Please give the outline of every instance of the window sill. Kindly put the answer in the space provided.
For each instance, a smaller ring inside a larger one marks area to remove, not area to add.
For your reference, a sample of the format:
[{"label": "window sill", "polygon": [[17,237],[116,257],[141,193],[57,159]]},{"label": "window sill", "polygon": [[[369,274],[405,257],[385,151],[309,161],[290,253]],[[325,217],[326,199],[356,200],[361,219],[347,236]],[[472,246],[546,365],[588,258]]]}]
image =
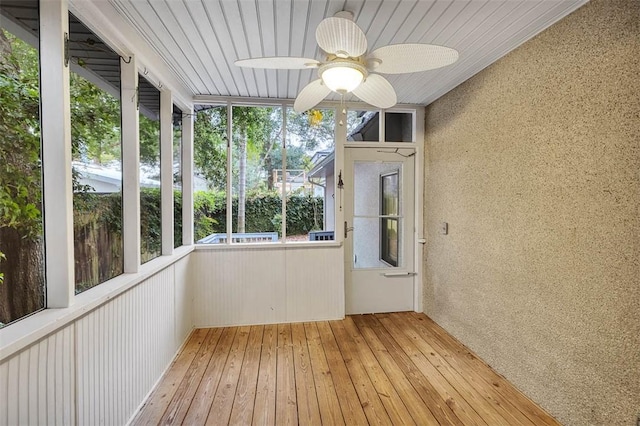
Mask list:
[{"label": "window sill", "polygon": [[205,251],[243,249],[262,249],[266,250],[283,249],[293,249],[302,248],[306,249],[313,248],[324,248],[341,247],[343,242],[335,241],[315,241],[313,242],[289,242],[285,243],[281,242],[251,243],[214,244],[195,244],[195,251]]},{"label": "window sill", "polygon": [[137,273],[122,274],[74,297],[74,304],[67,308],[48,308],[33,314],[5,327],[0,330],[0,362],[1,362],[48,335],[73,323],[73,321],[97,308],[163,270],[185,257],[194,250],[194,245],[177,247],[172,255],[161,256],[142,265]]}]

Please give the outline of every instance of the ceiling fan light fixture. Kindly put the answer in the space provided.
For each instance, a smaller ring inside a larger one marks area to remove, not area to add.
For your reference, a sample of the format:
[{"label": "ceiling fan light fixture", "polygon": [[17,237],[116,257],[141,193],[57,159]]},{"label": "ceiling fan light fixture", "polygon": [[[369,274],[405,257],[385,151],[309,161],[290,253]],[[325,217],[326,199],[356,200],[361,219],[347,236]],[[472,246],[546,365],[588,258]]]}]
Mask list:
[{"label": "ceiling fan light fixture", "polygon": [[350,92],[357,88],[362,83],[366,76],[366,69],[357,63],[351,62],[332,62],[322,67],[319,73],[324,84],[331,90],[340,94],[345,94]]}]

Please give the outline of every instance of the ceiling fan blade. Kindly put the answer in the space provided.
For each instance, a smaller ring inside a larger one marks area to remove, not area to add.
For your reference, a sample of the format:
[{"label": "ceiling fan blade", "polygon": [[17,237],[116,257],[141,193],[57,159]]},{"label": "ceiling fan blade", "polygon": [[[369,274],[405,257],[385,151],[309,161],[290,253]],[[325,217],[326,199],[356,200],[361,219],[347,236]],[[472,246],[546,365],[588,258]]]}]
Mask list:
[{"label": "ceiling fan blade", "polygon": [[315,106],[325,98],[331,91],[327,86],[323,84],[321,79],[313,81],[303,88],[296,98],[294,105],[294,110],[299,113],[303,112]]},{"label": "ceiling fan blade", "polygon": [[258,58],[253,58],[234,61],[236,66],[252,68],[279,69],[298,69],[315,68],[321,63],[314,59],[299,57],[260,57]]},{"label": "ceiling fan blade", "polygon": [[369,104],[383,109],[393,107],[397,102],[397,97],[394,89],[387,79],[377,74],[369,74],[365,81],[352,92],[355,95],[363,101]]},{"label": "ceiling fan blade", "polygon": [[[367,61],[372,64],[371,68],[376,72],[388,74],[398,74],[424,71],[439,68],[454,63],[458,58],[458,52],[454,49],[441,46],[426,44],[399,44],[381,47],[368,54]],[[381,61],[376,67],[376,60]]]},{"label": "ceiling fan blade", "polygon": [[321,49],[330,54],[334,54],[339,57],[357,57],[362,55],[366,52],[367,46],[366,36],[356,23],[351,20],[339,17],[330,17],[321,21],[316,30],[316,40]]}]

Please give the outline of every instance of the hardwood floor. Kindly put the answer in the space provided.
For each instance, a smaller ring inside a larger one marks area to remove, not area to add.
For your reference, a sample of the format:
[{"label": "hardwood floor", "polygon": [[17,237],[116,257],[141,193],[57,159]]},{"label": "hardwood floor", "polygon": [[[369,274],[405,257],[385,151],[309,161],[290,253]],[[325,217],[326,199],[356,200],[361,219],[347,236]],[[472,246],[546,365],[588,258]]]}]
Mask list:
[{"label": "hardwood floor", "polygon": [[556,421],[522,394],[425,315],[407,312],[400,313],[350,316],[341,321],[202,329],[195,330],[185,346],[134,420],[133,424],[154,424],[276,425],[290,424],[313,425],[353,425],[376,424],[401,425],[558,425]]}]

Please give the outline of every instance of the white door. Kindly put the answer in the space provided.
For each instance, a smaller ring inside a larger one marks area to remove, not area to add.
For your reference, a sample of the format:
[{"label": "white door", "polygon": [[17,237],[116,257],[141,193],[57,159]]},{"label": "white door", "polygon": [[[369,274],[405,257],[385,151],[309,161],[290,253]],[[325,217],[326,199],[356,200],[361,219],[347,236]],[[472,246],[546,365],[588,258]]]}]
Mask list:
[{"label": "white door", "polygon": [[347,314],[408,311],[414,309],[414,159],[415,151],[411,149],[388,149],[382,148],[345,148],[344,202],[345,206],[345,300]]}]

